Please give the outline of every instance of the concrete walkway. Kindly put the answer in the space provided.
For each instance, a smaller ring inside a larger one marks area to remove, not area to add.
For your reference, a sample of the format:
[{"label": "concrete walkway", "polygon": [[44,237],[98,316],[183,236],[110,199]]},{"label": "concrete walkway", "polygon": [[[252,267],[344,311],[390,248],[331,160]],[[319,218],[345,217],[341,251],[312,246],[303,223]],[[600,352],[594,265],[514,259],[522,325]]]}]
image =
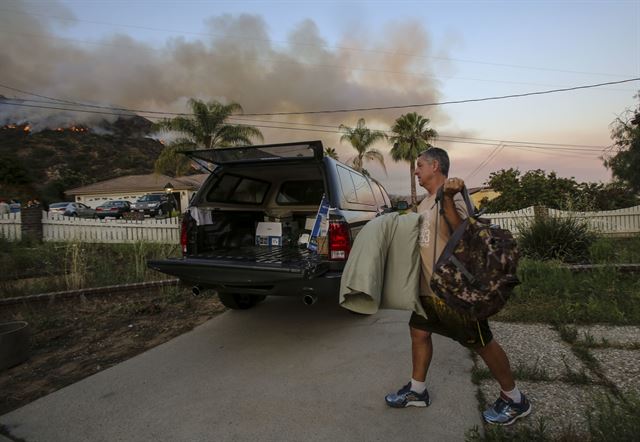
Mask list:
[{"label": "concrete walkway", "polygon": [[[566,326],[576,332],[575,343],[567,342],[555,328],[548,324],[525,324],[492,322],[491,326],[494,334],[508,354],[517,379],[519,388],[527,394],[533,406],[533,411],[529,417],[512,426],[512,431],[522,426],[537,427],[541,419],[550,434],[560,436],[564,430],[588,434],[589,430],[588,419],[589,409],[606,395],[611,395],[615,389],[626,394],[640,395],[640,327],[636,326],[613,326],[593,325],[576,327]],[[495,399],[495,382],[488,378],[479,385],[487,405]],[[478,360],[478,367],[487,368],[482,361]],[[591,360],[588,365],[585,358]],[[564,398],[559,402],[558,397]],[[580,351],[575,351],[578,346]]]},{"label": "concrete walkway", "polygon": [[335,299],[322,299],[313,307],[305,307],[300,299],[272,298],[250,311],[229,311],[188,333],[138,356],[0,417],[0,423],[13,437],[29,441],[245,441],[377,441],[400,440],[462,441],[466,430],[481,423],[476,397],[476,388],[470,381],[471,360],[467,350],[446,338],[434,337],[435,354],[428,381],[433,403],[428,409],[389,409],[384,402],[384,394],[402,386],[410,378],[410,344],[407,325],[409,312],[387,311],[368,317],[354,315],[339,307]]}]

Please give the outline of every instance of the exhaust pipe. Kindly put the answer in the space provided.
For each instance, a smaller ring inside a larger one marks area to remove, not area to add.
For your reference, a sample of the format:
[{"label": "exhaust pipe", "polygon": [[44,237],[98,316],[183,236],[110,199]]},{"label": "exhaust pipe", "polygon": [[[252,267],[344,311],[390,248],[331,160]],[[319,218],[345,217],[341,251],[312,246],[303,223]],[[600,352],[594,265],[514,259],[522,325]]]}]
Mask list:
[{"label": "exhaust pipe", "polygon": [[192,292],[193,296],[199,296],[201,294],[202,290],[202,288],[201,287],[196,285],[192,287]]},{"label": "exhaust pipe", "polygon": [[303,297],[303,301],[305,305],[310,306],[316,303],[317,299],[317,296],[310,294],[305,294]]}]

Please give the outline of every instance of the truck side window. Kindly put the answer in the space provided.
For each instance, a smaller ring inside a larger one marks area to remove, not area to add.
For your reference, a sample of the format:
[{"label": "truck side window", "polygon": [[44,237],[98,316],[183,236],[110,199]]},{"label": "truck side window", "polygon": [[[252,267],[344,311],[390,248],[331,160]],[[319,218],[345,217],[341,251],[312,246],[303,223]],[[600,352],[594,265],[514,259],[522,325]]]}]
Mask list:
[{"label": "truck side window", "polygon": [[344,197],[347,202],[354,203],[359,203],[356,195],[356,189],[353,181],[351,177],[352,175],[349,170],[343,167],[338,165],[337,169],[342,190]]},{"label": "truck side window", "polygon": [[375,182],[371,182],[371,185],[373,189],[374,195],[375,193],[376,204],[379,209],[382,209],[383,206],[387,205],[388,208],[389,206],[385,200],[383,195],[384,195],[382,190],[379,185]]},{"label": "truck side window", "polygon": [[359,204],[363,204],[372,206],[376,206],[376,201],[373,192],[369,183],[365,177],[356,173],[351,172],[351,176],[356,190],[357,201]]}]

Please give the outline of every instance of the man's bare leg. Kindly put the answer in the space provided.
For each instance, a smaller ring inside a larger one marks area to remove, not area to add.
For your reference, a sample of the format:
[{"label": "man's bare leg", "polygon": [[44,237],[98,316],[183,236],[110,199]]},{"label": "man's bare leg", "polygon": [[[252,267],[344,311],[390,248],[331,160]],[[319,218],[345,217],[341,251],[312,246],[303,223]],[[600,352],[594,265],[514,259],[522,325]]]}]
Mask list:
[{"label": "man's bare leg", "polygon": [[502,391],[499,397],[494,404],[488,407],[483,413],[484,420],[489,423],[500,425],[511,425],[515,420],[529,415],[532,409],[531,405],[525,395],[520,392],[515,383],[507,355],[496,340],[493,340],[484,347],[477,350],[478,353],[486,363],[493,376],[500,385]]},{"label": "man's bare leg", "polygon": [[476,350],[486,364],[493,376],[500,385],[501,389],[506,392],[515,389],[515,383],[508,358],[503,349],[497,341],[494,338],[489,344]]},{"label": "man's bare leg", "polygon": [[427,389],[425,384],[426,376],[432,356],[432,346],[431,333],[410,327],[410,332],[412,344],[412,378],[410,383],[402,387],[398,392],[388,394],[385,398],[386,403],[391,407],[398,408],[403,408],[411,406],[420,407],[427,407],[431,403]]},{"label": "man's bare leg", "polygon": [[425,382],[427,373],[432,357],[433,349],[431,334],[432,333],[411,327],[410,326],[410,331],[412,346],[412,378],[417,381]]}]

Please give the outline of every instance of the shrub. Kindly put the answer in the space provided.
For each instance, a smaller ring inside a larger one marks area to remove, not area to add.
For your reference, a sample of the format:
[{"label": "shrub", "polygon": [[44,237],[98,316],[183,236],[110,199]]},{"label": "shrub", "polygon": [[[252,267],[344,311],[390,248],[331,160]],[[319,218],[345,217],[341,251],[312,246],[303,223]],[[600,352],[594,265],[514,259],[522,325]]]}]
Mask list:
[{"label": "shrub", "polygon": [[532,259],[543,260],[559,260],[570,263],[588,262],[590,256],[589,249],[596,238],[595,234],[591,232],[586,222],[574,218],[540,217],[528,225],[520,228],[520,235],[518,239],[521,254]]}]

